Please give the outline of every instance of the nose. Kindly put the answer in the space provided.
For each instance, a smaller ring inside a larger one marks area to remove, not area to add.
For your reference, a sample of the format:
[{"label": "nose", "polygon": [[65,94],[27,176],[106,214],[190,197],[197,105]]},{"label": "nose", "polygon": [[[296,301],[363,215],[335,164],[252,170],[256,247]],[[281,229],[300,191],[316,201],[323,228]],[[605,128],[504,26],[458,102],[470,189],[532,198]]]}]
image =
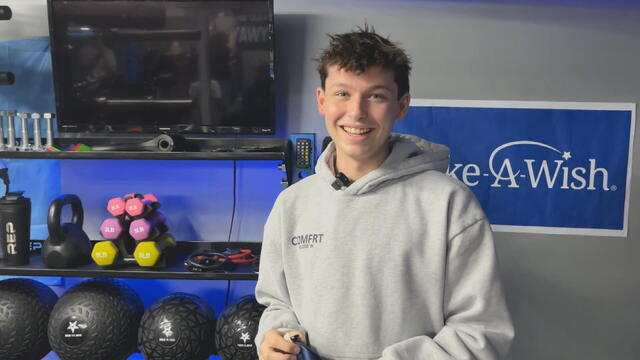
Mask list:
[{"label": "nose", "polygon": [[362,96],[352,96],[349,102],[349,113],[353,119],[358,120],[366,118],[367,112],[367,104],[365,100]]}]

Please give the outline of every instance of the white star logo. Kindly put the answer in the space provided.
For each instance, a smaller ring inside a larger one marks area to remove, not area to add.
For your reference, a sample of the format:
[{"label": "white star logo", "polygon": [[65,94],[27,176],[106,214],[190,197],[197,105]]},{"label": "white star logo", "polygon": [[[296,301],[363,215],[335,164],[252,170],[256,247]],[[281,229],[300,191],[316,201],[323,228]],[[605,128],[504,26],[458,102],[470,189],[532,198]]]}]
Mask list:
[{"label": "white star logo", "polygon": [[572,157],[570,152],[563,152],[562,158],[566,161],[567,160],[571,158],[572,158]]},{"label": "white star logo", "polygon": [[169,337],[173,336],[172,327],[172,323],[165,317],[163,317],[160,324],[160,328],[162,329],[162,333],[167,337]]},{"label": "white star logo", "polygon": [[248,332],[243,332],[240,338],[240,340],[241,340],[245,343],[251,339],[251,338]]},{"label": "white star logo", "polygon": [[75,333],[75,329],[76,331],[79,327],[77,323],[79,323],[76,321],[72,322],[70,321],[67,329],[71,331],[73,333]]}]

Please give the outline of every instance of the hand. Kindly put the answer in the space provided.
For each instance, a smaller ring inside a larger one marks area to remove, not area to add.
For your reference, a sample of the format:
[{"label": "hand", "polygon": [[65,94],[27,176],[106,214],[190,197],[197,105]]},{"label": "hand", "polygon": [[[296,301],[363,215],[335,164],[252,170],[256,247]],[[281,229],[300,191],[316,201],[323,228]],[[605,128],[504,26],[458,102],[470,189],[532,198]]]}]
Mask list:
[{"label": "hand", "polygon": [[265,337],[259,348],[260,352],[259,360],[297,360],[297,355],[300,351],[300,348],[292,342],[285,339],[283,335],[287,334],[291,337],[298,336],[301,341],[306,343],[306,341],[303,333],[298,331],[293,331],[285,332],[274,330],[270,330],[265,333]]}]

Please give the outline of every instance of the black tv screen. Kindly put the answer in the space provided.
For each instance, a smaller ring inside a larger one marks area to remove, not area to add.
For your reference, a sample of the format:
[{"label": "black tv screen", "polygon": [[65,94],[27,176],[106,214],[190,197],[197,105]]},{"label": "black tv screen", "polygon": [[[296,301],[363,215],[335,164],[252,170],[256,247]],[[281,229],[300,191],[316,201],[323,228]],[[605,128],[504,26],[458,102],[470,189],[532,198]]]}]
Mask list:
[{"label": "black tv screen", "polygon": [[81,0],[49,0],[50,36],[59,130],[68,133],[154,133],[163,132],[229,134],[273,134],[275,130],[274,99],[274,83],[273,7],[272,0],[201,1]]}]

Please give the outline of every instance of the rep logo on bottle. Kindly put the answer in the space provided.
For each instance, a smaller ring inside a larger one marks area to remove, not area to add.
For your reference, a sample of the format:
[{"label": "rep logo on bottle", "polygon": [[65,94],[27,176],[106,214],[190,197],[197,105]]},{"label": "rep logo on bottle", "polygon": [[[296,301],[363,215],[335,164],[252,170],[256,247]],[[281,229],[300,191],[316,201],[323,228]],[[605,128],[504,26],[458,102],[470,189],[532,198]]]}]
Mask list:
[{"label": "rep logo on bottle", "polygon": [[6,232],[7,246],[6,250],[8,254],[12,254],[13,255],[17,254],[17,245],[15,227],[13,223],[11,222],[7,222],[6,225]]}]

